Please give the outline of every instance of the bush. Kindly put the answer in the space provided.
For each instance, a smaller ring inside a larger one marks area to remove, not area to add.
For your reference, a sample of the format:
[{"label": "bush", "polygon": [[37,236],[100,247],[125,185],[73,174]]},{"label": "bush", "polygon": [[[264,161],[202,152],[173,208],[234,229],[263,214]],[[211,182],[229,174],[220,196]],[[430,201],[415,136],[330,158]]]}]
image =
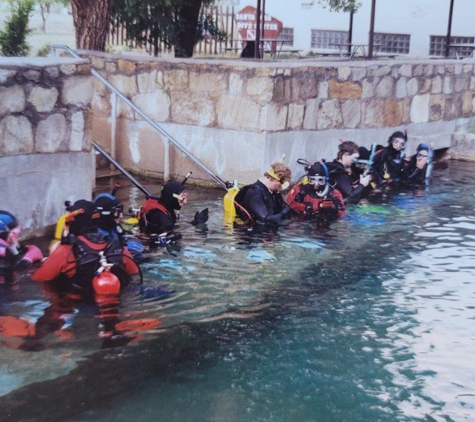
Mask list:
[{"label": "bush", "polygon": [[28,28],[29,15],[33,11],[34,5],[33,0],[20,0],[14,4],[12,1],[12,14],[5,24],[5,30],[0,31],[0,51],[3,56],[27,56],[31,50],[31,46],[26,42],[26,38],[30,31]]},{"label": "bush", "polygon": [[46,44],[38,50],[37,55],[37,57],[48,57],[51,51],[51,43],[48,43]]}]

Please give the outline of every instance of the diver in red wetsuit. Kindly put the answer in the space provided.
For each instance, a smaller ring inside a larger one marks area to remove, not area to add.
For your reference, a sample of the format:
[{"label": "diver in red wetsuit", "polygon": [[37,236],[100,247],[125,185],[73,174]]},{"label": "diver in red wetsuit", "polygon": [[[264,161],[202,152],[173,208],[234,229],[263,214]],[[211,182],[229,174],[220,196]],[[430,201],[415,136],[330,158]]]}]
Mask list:
[{"label": "diver in red wetsuit", "polygon": [[308,217],[329,221],[334,220],[345,214],[346,208],[343,198],[340,192],[334,188],[334,182],[330,179],[328,169],[324,161],[316,163],[309,167],[305,183],[296,184],[289,192],[286,197],[286,201],[293,210]]},{"label": "diver in red wetsuit", "polygon": [[85,293],[93,290],[93,280],[103,268],[103,262],[107,262],[110,267],[107,272],[114,274],[122,286],[128,283],[131,276],[139,273],[139,269],[128,250],[121,245],[118,239],[111,237],[106,237],[98,231],[94,219],[99,218],[93,203],[85,200],[79,200],[70,208],[71,212],[66,222],[69,232],[51,254],[34,273],[32,277],[35,281],[48,282],[57,280],[63,283],[65,279],[71,282],[73,287],[78,288]]}]

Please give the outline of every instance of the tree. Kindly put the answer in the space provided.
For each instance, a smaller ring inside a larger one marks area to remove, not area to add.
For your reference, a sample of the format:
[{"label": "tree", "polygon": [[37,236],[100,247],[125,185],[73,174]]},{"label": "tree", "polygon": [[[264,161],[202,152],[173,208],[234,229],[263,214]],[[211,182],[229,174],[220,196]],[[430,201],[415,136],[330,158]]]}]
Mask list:
[{"label": "tree", "polygon": [[356,0],[319,0],[319,4],[324,8],[329,7],[330,11],[341,12],[346,12],[355,13],[362,4]]},{"label": "tree", "polygon": [[195,44],[203,37],[204,32],[214,35],[222,35],[210,16],[200,17],[200,11],[202,6],[210,3],[213,0],[114,0],[112,16],[114,20],[126,28],[128,39],[140,44],[146,42],[154,45],[154,56],[159,53],[161,41],[169,48],[175,48],[175,57],[192,57]]},{"label": "tree", "polygon": [[[361,5],[361,3],[354,0],[319,0],[319,4],[323,6],[324,8],[328,7],[330,11],[350,13],[350,18],[348,34],[348,43],[350,44],[352,43],[353,23],[353,17],[356,12]],[[351,51],[351,46],[348,46],[348,55]]]},{"label": "tree", "polygon": [[104,51],[109,30],[111,12],[113,0],[71,0],[72,11],[75,29],[76,41],[76,46],[78,49]]},{"label": "tree", "polygon": [[17,1],[10,1],[11,15],[5,24],[5,30],[0,31],[0,51],[3,56],[27,56],[31,50],[31,46],[27,43],[26,38],[29,32],[28,25],[30,14],[33,10],[34,6],[34,0],[19,0]]},{"label": "tree", "polygon": [[46,20],[48,19],[50,12],[52,4],[58,3],[67,6],[70,4],[70,0],[38,0],[37,2],[39,6],[42,20],[42,32],[45,33],[46,31]]}]

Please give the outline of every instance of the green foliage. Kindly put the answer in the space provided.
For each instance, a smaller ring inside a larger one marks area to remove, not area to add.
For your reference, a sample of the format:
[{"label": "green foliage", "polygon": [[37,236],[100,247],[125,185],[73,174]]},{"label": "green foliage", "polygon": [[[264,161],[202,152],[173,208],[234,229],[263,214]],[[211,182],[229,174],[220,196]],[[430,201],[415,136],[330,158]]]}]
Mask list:
[{"label": "green foliage", "polygon": [[330,11],[341,12],[349,12],[353,11],[355,13],[361,5],[361,3],[354,0],[319,0],[319,4],[326,9],[328,7]]},{"label": "green foliage", "polygon": [[216,24],[210,16],[200,18],[199,13],[202,4],[209,4],[212,0],[115,0],[113,4],[112,21],[122,25],[126,28],[128,40],[139,44],[148,43],[154,46],[154,55],[158,55],[162,44],[167,49],[175,48],[175,56],[186,57],[191,56],[193,47],[198,41],[207,35],[217,36],[221,37],[226,35],[219,32]]},{"label": "green foliage", "polygon": [[196,30],[197,35],[195,43],[203,39],[208,36],[216,37],[220,41],[224,41],[227,37],[226,32],[221,31],[218,26],[214,19],[212,15],[207,15],[199,18],[197,28],[197,32]]},{"label": "green foliage", "polygon": [[5,24],[5,30],[0,31],[0,51],[3,56],[27,56],[31,50],[31,46],[26,42],[26,38],[30,31],[28,28],[29,15],[33,11],[34,5],[34,0],[22,0],[14,1],[10,0],[12,14],[11,15]]},{"label": "green foliage", "polygon": [[46,57],[50,54],[51,50],[51,43],[48,43],[46,44],[38,50],[37,55],[37,57]]}]

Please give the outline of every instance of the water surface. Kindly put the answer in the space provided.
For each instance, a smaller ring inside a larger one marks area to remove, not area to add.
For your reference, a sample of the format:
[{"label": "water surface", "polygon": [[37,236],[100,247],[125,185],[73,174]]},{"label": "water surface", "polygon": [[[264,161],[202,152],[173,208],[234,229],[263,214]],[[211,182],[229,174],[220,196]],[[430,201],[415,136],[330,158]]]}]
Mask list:
[{"label": "water surface", "polygon": [[[27,274],[20,274],[15,283],[1,285],[0,306],[1,314],[26,319],[39,328],[42,338],[0,338],[0,403],[6,411],[0,420],[163,421],[458,421],[475,419],[475,365],[472,355],[475,344],[475,171],[470,164],[451,163],[448,168],[436,170],[429,189],[389,193],[349,209],[347,216],[325,228],[297,221],[274,232],[255,235],[223,223],[221,191],[190,191],[190,201],[179,222],[184,239],[169,250],[156,253],[150,262],[143,264],[144,285],[131,287],[123,296],[117,308],[99,308],[96,303],[58,301],[58,297],[30,281]],[[209,206],[211,216],[206,228],[194,228],[188,223],[196,210]],[[141,194],[134,188],[122,188],[121,200],[140,206]],[[145,321],[156,321],[155,327],[139,326]]]}]

